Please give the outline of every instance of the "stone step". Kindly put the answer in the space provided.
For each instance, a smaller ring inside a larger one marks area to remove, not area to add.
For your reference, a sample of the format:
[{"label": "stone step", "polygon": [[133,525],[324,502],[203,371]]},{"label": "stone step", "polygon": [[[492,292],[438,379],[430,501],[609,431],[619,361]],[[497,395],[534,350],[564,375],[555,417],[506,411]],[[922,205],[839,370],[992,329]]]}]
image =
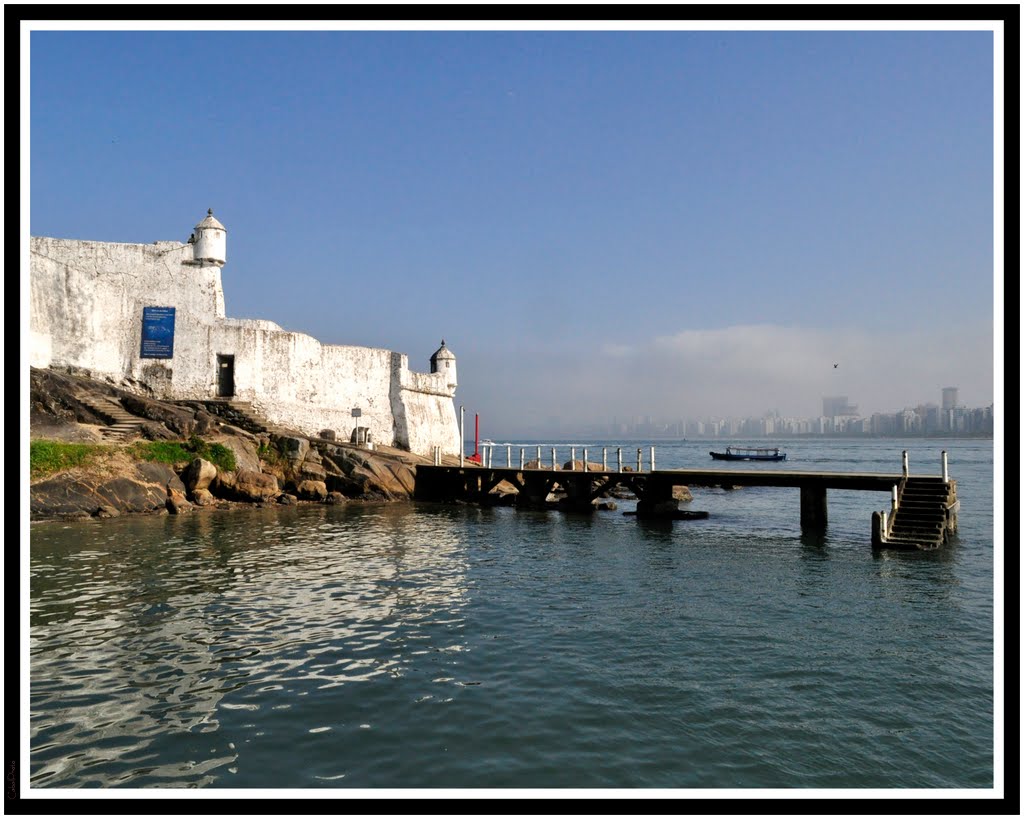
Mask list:
[{"label": "stone step", "polygon": [[123,441],[137,436],[144,421],[128,412],[115,399],[84,394],[79,394],[78,398],[83,404],[91,409],[105,421],[106,425],[99,430],[101,436],[104,441],[115,442]]}]

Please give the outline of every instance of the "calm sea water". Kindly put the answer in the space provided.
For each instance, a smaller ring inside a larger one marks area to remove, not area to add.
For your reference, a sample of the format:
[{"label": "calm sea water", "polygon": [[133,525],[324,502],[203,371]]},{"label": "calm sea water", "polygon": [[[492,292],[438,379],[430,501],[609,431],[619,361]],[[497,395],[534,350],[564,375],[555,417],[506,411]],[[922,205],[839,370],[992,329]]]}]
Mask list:
[{"label": "calm sea water", "polygon": [[[901,449],[909,449],[911,472],[938,473],[945,448],[962,503],[959,538],[934,553],[871,551],[870,512],[888,507],[887,494],[829,491],[829,530],[824,537],[801,536],[798,489],[695,489],[689,508],[710,511],[708,520],[652,523],[621,515],[636,504],[591,516],[419,504],[325,506],[31,525],[30,531],[31,779],[32,788],[991,788],[993,784],[993,446],[991,441],[789,441],[787,469],[899,472]],[[709,442],[655,443],[658,468],[710,466]],[[589,459],[600,460],[600,442],[590,442]]]}]

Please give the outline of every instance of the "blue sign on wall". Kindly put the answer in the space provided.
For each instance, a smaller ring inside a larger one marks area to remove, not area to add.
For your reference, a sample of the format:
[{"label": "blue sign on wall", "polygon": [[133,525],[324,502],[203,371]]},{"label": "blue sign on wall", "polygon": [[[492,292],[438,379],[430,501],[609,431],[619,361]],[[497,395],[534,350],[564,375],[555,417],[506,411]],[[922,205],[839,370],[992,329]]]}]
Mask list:
[{"label": "blue sign on wall", "polygon": [[143,307],[142,336],[140,358],[173,358],[173,351],[175,307]]}]

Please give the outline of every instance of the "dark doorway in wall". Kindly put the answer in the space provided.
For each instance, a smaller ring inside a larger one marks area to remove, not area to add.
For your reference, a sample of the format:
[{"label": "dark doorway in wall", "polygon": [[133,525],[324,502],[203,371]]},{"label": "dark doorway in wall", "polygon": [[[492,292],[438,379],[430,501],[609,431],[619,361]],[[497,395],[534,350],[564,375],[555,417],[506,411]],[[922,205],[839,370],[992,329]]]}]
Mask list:
[{"label": "dark doorway in wall", "polygon": [[223,355],[217,354],[218,382],[218,397],[225,398],[229,398],[234,396],[235,389],[234,380],[234,355]]}]

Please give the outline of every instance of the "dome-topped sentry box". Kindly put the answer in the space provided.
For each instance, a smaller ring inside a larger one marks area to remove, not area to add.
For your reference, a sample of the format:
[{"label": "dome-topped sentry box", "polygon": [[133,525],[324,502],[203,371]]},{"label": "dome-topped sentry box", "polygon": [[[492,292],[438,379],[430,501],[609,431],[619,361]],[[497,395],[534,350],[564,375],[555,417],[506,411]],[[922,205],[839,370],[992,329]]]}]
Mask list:
[{"label": "dome-topped sentry box", "polygon": [[455,356],[447,346],[444,339],[442,339],[440,348],[430,357],[430,373],[445,373],[448,377],[447,384],[453,388],[457,386],[456,367],[456,360]]},{"label": "dome-topped sentry box", "polygon": [[215,264],[222,267],[226,261],[226,229],[222,223],[214,217],[212,209],[208,209],[208,215],[194,228],[193,259],[199,264]]}]

